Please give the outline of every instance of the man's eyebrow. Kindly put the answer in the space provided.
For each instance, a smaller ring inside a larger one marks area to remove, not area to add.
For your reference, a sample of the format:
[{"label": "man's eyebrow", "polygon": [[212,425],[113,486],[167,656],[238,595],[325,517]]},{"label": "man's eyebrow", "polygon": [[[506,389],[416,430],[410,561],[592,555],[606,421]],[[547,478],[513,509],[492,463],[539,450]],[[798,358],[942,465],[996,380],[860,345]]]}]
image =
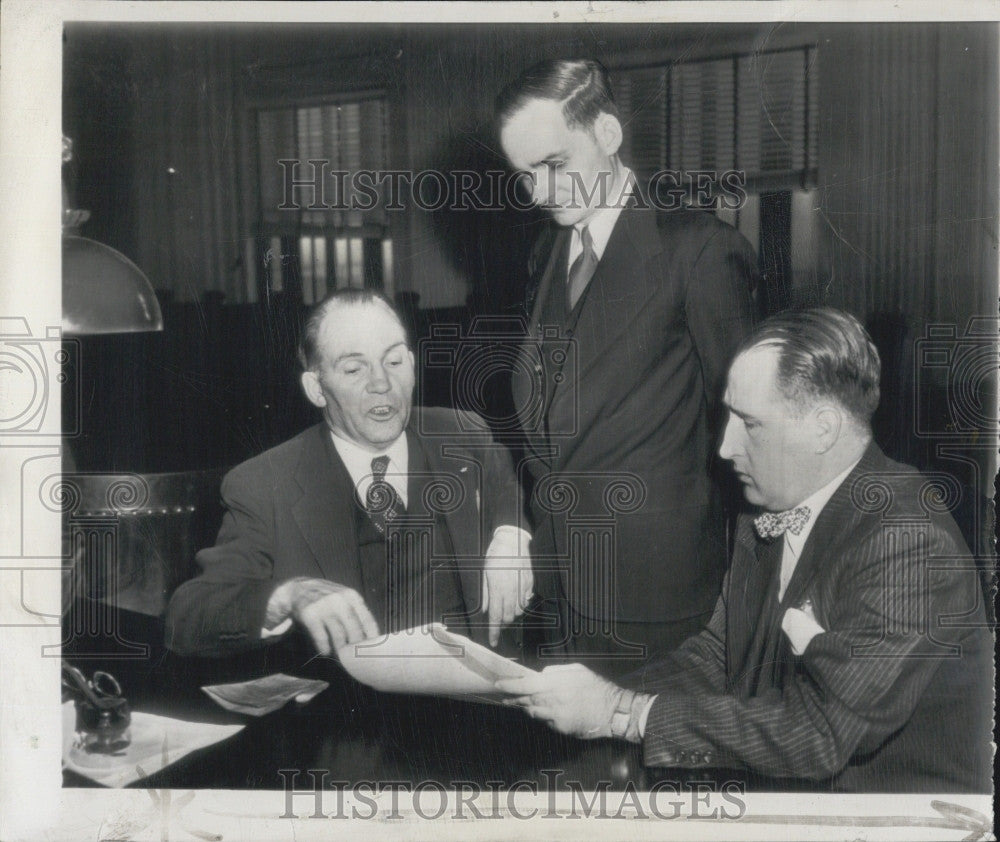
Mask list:
[{"label": "man's eyebrow", "polygon": [[544,164],[550,164],[565,159],[567,155],[566,150],[561,150],[556,152],[548,154],[548,155],[538,161],[531,163],[530,165],[533,169]]},{"label": "man's eyebrow", "polygon": [[756,417],[750,414],[739,410],[724,402],[724,405],[729,412],[743,420],[757,420]]},{"label": "man's eyebrow", "polygon": [[[348,352],[338,356],[334,359],[333,364],[336,365],[342,361],[348,359],[362,359],[366,356],[360,352]],[[401,340],[386,348],[382,353],[382,357],[383,357],[400,346],[408,347],[405,340]]]}]

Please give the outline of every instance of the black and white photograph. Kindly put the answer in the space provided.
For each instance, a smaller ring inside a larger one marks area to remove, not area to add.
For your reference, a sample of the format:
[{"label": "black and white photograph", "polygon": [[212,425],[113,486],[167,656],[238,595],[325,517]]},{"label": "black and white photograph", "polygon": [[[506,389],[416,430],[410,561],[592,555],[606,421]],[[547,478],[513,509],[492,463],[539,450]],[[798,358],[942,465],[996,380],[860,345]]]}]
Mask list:
[{"label": "black and white photograph", "polygon": [[0,562],[0,839],[7,840],[529,839],[994,839],[994,739],[1000,200],[1000,31],[995,6],[903,11],[890,4],[643,3],[8,3],[3,6],[0,441],[3,494]]}]

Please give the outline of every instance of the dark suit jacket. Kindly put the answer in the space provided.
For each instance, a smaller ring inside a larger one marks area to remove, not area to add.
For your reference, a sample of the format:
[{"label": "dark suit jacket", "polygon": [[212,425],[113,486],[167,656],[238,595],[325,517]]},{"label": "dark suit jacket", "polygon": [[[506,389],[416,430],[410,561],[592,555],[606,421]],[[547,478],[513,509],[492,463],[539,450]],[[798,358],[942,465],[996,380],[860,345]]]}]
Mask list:
[{"label": "dark suit jacket", "polygon": [[[216,545],[197,553],[200,574],[182,585],[172,596],[166,614],[166,645],[179,654],[220,656],[258,646],[268,600],[276,585],[297,575],[324,578],[362,591],[357,541],[353,484],[323,423],[234,468],[222,481],[222,496],[226,511]],[[479,437],[462,436],[456,411],[414,407],[407,433],[410,447],[422,446],[431,473],[444,479],[440,501],[460,567],[463,597],[468,611],[476,611],[481,599],[481,574],[473,565],[481,561],[497,525],[520,525],[518,489],[507,451]],[[473,636],[484,641],[485,628],[473,623]],[[469,422],[464,429],[484,429],[482,423]]]},{"label": "dark suit jacket", "polygon": [[[819,514],[780,605],[775,596],[780,553],[768,552],[754,535],[749,515],[740,521],[732,566],[710,626],[667,658],[647,668],[644,690],[659,693],[650,711],[643,740],[647,765],[741,767],[772,777],[810,779],[829,789],[863,792],[888,791],[989,792],[991,759],[992,645],[978,576],[956,525],[928,491],[928,482],[912,468],[890,461],[874,444]],[[779,624],[785,611],[810,599],[818,622],[826,630],[812,639],[801,657],[794,655]]]},{"label": "dark suit jacket", "polygon": [[[531,330],[513,378],[514,395],[529,442],[529,469],[537,482],[530,507],[533,515],[533,557],[568,559],[567,516],[614,515],[615,538],[613,563],[617,597],[614,609],[617,620],[655,622],[677,620],[712,610],[727,561],[722,517],[713,501],[709,474],[714,456],[714,430],[727,368],[737,344],[749,333],[753,322],[751,298],[756,258],[748,243],[733,228],[704,213],[690,211],[662,212],[635,206],[635,200],[620,215],[580,307],[569,338],[539,339],[547,295],[564,295],[570,230],[552,225],[540,239],[536,252]],[[559,474],[575,487],[576,503],[568,513],[538,479]],[[616,477],[625,481],[622,495],[614,496]],[[577,611],[594,617],[593,609],[576,603]]]}]

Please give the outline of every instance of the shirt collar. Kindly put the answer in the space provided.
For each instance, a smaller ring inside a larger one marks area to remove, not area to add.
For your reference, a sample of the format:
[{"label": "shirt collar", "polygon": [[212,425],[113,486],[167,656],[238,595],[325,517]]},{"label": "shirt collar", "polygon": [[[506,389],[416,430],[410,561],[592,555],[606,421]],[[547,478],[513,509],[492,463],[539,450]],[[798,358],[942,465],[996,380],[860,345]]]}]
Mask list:
[{"label": "shirt collar", "polygon": [[797,536],[790,531],[785,532],[786,540],[789,546],[796,554],[800,553],[820,513],[833,495],[860,461],[860,456],[842,472],[836,476],[828,483],[816,491],[799,505],[809,507],[810,516]]},{"label": "shirt collar", "polygon": [[582,245],[580,237],[580,228],[587,227],[592,239],[593,247],[596,257],[600,260],[623,208],[632,194],[634,178],[633,173],[628,167],[624,167],[622,171],[623,184],[619,195],[605,206],[598,209],[590,218],[586,224],[575,224],[570,249],[569,266],[572,266],[575,256],[582,251]]},{"label": "shirt collar", "polygon": [[408,448],[405,430],[394,442],[380,452],[372,452],[330,430],[334,446],[346,468],[358,493],[359,500],[364,501],[372,481],[372,460],[380,455],[388,456],[389,462],[386,475],[386,479],[401,498],[404,506],[407,504]]}]

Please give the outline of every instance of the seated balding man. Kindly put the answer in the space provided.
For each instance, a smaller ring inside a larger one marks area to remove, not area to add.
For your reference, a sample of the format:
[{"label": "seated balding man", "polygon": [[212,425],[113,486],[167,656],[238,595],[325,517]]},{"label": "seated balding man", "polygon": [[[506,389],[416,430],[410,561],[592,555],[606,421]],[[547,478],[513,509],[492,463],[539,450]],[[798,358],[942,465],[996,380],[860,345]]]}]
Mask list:
[{"label": "seated balding man", "polygon": [[578,664],[550,667],[537,677],[498,684],[532,715],[578,737],[617,736],[643,745],[646,764],[651,766],[744,768],[770,777],[809,779],[825,791],[990,792],[992,647],[977,573],[954,520],[935,503],[934,487],[914,469],[889,460],[872,440],[870,420],[879,400],[879,357],[868,335],[853,317],[830,308],[782,314],[766,321],[741,345],[729,371],[724,401],[729,414],[720,454],[732,463],[748,501],[761,511],[740,517],[730,571],[709,627],[669,655],[656,660],[625,689],[608,682]]},{"label": "seated balding man", "polygon": [[[323,421],[294,438],[236,467],[224,479],[221,491],[226,510],[216,545],[197,553],[200,574],[176,590],[167,609],[166,645],[180,654],[222,656],[259,647],[297,627],[324,656],[346,644],[434,621],[478,640],[497,645],[501,627],[521,613],[533,587],[527,533],[520,529],[520,497],[507,450],[494,445],[487,434],[470,435],[466,431],[486,428],[472,416],[462,419],[452,410],[413,407],[414,357],[398,314],[382,295],[368,291],[344,290],[332,294],[313,308],[306,320],[300,350],[303,389],[310,402],[322,411]],[[408,522],[431,532],[430,540],[391,540]]]}]

